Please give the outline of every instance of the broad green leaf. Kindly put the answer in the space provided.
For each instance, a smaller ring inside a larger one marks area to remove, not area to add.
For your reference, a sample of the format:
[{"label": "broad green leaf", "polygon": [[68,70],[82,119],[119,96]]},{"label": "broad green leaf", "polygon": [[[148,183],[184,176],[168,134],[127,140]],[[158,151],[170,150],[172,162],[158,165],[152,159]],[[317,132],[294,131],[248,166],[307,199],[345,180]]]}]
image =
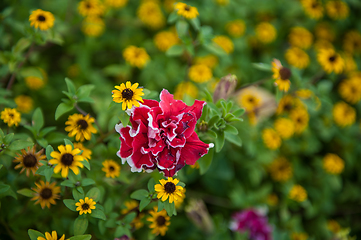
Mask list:
[{"label": "broad green leaf", "polygon": [[205,174],[208,170],[211,164],[213,159],[214,149],[215,148],[210,148],[207,154],[200,158],[197,162],[199,163],[200,169],[200,173],[201,175]]},{"label": "broad green leaf", "polygon": [[2,183],[0,183],[0,194],[2,194],[9,190],[10,188],[10,186]]},{"label": "broad green leaf", "polygon": [[154,185],[155,187],[156,183],[154,179],[155,178],[150,178],[150,180],[149,180],[147,185],[149,192],[155,192]]},{"label": "broad green leaf", "polygon": [[46,127],[40,131],[40,136],[44,137],[44,136],[53,131],[56,130],[56,127],[52,126],[53,127]]},{"label": "broad green leaf", "polygon": [[10,144],[9,149],[12,150],[18,150],[25,149],[25,148],[33,145],[33,143],[28,141],[21,140],[18,140],[14,141]]},{"label": "broad green leaf", "polygon": [[100,198],[100,194],[101,194],[99,189],[96,187],[91,188],[88,192],[87,191],[86,197],[92,198],[96,203]]},{"label": "broad green leaf", "polygon": [[70,237],[69,240],[89,240],[93,237],[91,235],[87,234],[85,235],[81,235]]},{"label": "broad green leaf", "polygon": [[93,179],[88,178],[84,178],[83,180],[82,178],[81,185],[81,186],[86,187],[84,186],[88,186],[96,183],[95,182]]},{"label": "broad green leaf", "polygon": [[38,107],[34,112],[32,118],[32,125],[36,131],[38,133],[40,130],[44,125],[44,119],[43,114],[40,108]]},{"label": "broad green leaf", "polygon": [[80,199],[84,199],[84,193],[79,192],[76,188],[73,188],[72,192],[73,196],[73,197],[77,203],[79,200]]},{"label": "broad green leaf", "polygon": [[242,141],[240,137],[238,135],[230,134],[226,132],[225,135],[225,139],[230,142],[240,147],[242,146]]},{"label": "broad green leaf", "polygon": [[90,215],[91,216],[95,218],[102,219],[102,220],[106,220],[106,217],[103,211],[97,208],[97,205],[95,205],[96,209],[93,209]]},{"label": "broad green leaf", "polygon": [[168,49],[165,54],[166,54],[166,56],[172,57],[179,56],[183,54],[184,50],[183,46],[179,45],[174,45]]},{"label": "broad green leaf", "polygon": [[51,155],[50,155],[54,150],[52,146],[50,145],[49,144],[46,148],[46,155],[48,160],[52,159]]},{"label": "broad green leaf", "polygon": [[164,203],[163,202],[159,200],[158,203],[158,212],[162,211],[164,208]]},{"label": "broad green leaf", "polygon": [[233,114],[233,115],[237,117],[238,117],[242,116],[245,112],[245,109],[244,108],[240,108],[235,111],[231,113]]},{"label": "broad green leaf", "polygon": [[72,211],[76,211],[77,206],[75,205],[76,201],[72,199],[64,199],[63,202],[67,208],[68,208]]},{"label": "broad green leaf", "polygon": [[148,206],[151,201],[152,200],[148,198],[144,198],[140,201],[139,208],[140,213],[144,208]]},{"label": "broad green leaf", "polygon": [[194,18],[190,20],[190,22],[193,27],[196,31],[199,31],[200,29],[200,22],[198,18]]},{"label": "broad green leaf", "polygon": [[70,78],[65,78],[65,81],[67,86],[68,92],[72,94],[73,95],[77,94],[76,93],[76,89],[72,81],[73,80],[68,79]]},{"label": "broad green leaf", "polygon": [[19,190],[18,189],[17,193],[27,197],[34,197],[34,191],[31,191],[33,190],[26,188],[24,188]]},{"label": "broad green leaf", "polygon": [[15,46],[14,46],[12,50],[14,54],[17,54],[22,52],[26,49],[31,45],[31,40],[30,40],[26,38],[22,38],[20,39],[19,39]]},{"label": "broad green leaf", "polygon": [[52,167],[48,167],[48,168],[44,170],[44,175],[46,179],[46,181],[50,182],[51,178],[53,174],[53,170],[54,170]]},{"label": "broad green leaf", "polygon": [[72,104],[60,103],[57,108],[55,112],[55,120],[59,120],[57,119],[65,113],[70,111],[75,107]]},{"label": "broad green leaf", "polygon": [[223,56],[227,55],[227,53],[218,45],[212,42],[213,43],[206,43],[203,45],[206,49],[215,54],[222,57]]},{"label": "broad green leaf", "polygon": [[223,129],[225,133],[236,135],[238,134],[238,132],[237,128],[236,128],[233,126],[229,124],[228,123],[224,129]]},{"label": "broad green leaf", "polygon": [[186,35],[187,35],[188,31],[189,25],[185,20],[178,20],[176,23],[176,30],[178,34],[179,37],[181,38]]},{"label": "broad green leaf", "polygon": [[44,234],[41,233],[41,232],[31,229],[29,229],[28,232],[28,234],[31,240],[36,240],[39,238],[37,237],[41,237],[45,238]]},{"label": "broad green leaf", "polygon": [[137,200],[141,200],[147,197],[148,197],[149,193],[149,192],[143,189],[139,189],[141,190],[138,190],[134,192],[130,195],[130,197]]},{"label": "broad green leaf", "polygon": [[130,212],[132,213],[128,213],[124,218],[123,221],[128,224],[130,224],[134,219],[137,215],[137,213],[135,212]]},{"label": "broad green leaf", "polygon": [[11,134],[7,134],[4,139],[4,144],[6,144],[6,145],[10,143],[12,140],[14,136],[14,133],[9,133]]},{"label": "broad green leaf", "polygon": [[220,152],[223,147],[225,139],[224,132],[222,131],[217,131],[217,138],[215,140],[215,148],[216,152]]},{"label": "broad green leaf", "polygon": [[60,185],[62,186],[71,187],[73,188],[74,187],[74,183],[73,182],[69,180],[67,180],[63,181]]},{"label": "broad green leaf", "polygon": [[66,145],[71,145],[72,147],[72,149],[74,149],[74,145],[73,144],[70,140],[66,139],[64,139],[65,146]]},{"label": "broad green leaf", "polygon": [[80,216],[77,218],[76,219],[74,223],[74,235],[81,235],[85,233],[87,229],[88,225],[88,219],[84,217]]},{"label": "broad green leaf", "polygon": [[95,86],[91,84],[86,84],[88,85],[82,85],[77,91],[77,96],[79,99],[89,97],[89,96],[91,92],[94,88]]},{"label": "broad green leaf", "polygon": [[172,12],[169,16],[167,22],[169,23],[173,23],[178,20],[179,16],[176,12]]},{"label": "broad green leaf", "polygon": [[168,215],[168,216],[172,216],[174,212],[175,206],[173,201],[173,203],[169,203],[169,199],[164,202],[164,207]]},{"label": "broad green leaf", "polygon": [[48,144],[47,140],[43,138],[39,139],[36,139],[37,143],[41,146],[45,148]]},{"label": "broad green leaf", "polygon": [[126,231],[125,232],[125,227],[121,226],[118,226],[115,231],[114,236],[115,238],[120,237],[124,235],[125,235]]},{"label": "broad green leaf", "polygon": [[89,170],[90,170],[90,164],[87,160],[83,160],[81,163]]},{"label": "broad green leaf", "polygon": [[252,66],[257,69],[263,71],[271,72],[272,70],[272,66],[270,64],[260,63],[252,63]]}]

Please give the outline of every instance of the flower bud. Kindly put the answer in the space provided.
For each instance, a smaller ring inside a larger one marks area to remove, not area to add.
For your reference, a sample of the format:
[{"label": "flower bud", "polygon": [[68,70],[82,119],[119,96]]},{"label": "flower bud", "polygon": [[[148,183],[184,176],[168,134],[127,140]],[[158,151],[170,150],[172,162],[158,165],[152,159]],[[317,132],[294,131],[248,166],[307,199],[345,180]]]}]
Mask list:
[{"label": "flower bud", "polygon": [[227,100],[234,91],[236,87],[237,83],[237,77],[234,75],[229,74],[226,76],[221,78],[215,89],[213,97],[213,101],[216,102],[220,99],[222,99]]}]

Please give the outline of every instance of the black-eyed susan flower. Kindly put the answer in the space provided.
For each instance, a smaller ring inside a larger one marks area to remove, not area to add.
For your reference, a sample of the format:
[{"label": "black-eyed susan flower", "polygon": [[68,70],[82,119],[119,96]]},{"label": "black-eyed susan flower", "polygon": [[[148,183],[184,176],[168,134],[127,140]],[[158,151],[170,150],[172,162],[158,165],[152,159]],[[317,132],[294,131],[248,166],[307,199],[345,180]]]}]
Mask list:
[{"label": "black-eyed susan flower", "polygon": [[75,203],[76,207],[77,205],[76,211],[79,211],[79,215],[86,214],[91,214],[92,210],[96,209],[96,203],[92,198],[86,197],[84,198],[86,199],[79,199],[79,202]]},{"label": "black-eyed susan flower", "polygon": [[287,159],[283,157],[278,157],[280,158],[276,158],[269,166],[268,169],[273,180],[280,182],[284,182],[288,180],[292,177],[293,173],[293,169],[291,164]]},{"label": "black-eyed susan flower", "polygon": [[93,127],[92,123],[95,121],[93,117],[91,117],[88,115],[85,116],[81,114],[73,114],[68,117],[68,121],[65,122],[66,125],[68,125],[65,129],[65,131],[69,132],[67,136],[71,137],[75,136],[76,141],[81,141],[82,143],[85,139],[87,140],[91,140],[91,136],[92,132],[93,134],[97,133],[97,130]]},{"label": "black-eyed susan flower", "polygon": [[145,49],[143,48],[139,48],[135,46],[129,46],[123,50],[123,56],[127,63],[129,63],[131,66],[140,68],[140,69],[144,67],[150,59],[150,58]]},{"label": "black-eyed susan flower", "polygon": [[102,170],[102,171],[106,173],[106,177],[109,177],[114,178],[119,176],[120,174],[120,170],[121,168],[119,164],[113,160],[106,160],[102,162],[103,167]]},{"label": "black-eyed susan flower", "polygon": [[281,62],[277,59],[274,59],[272,63],[273,79],[275,79],[275,83],[274,81],[275,86],[277,86],[280,91],[282,91],[286,92],[289,90],[290,86],[291,83],[289,79],[291,77],[291,73],[292,74],[290,69],[282,66]]},{"label": "black-eyed susan flower", "polygon": [[168,50],[171,47],[175,45],[179,42],[179,39],[176,33],[172,31],[162,31],[158,33],[157,33],[154,38],[154,42],[155,44],[158,49],[164,52]]},{"label": "black-eyed susan flower", "polygon": [[103,14],[105,10],[105,8],[102,2],[98,0],[83,0],[79,2],[78,7],[78,12],[83,16],[98,16]]},{"label": "black-eyed susan flower", "polygon": [[151,216],[147,218],[147,222],[148,221],[152,223],[148,226],[153,229],[152,232],[152,234],[164,236],[167,230],[168,230],[168,226],[170,225],[170,218],[167,214],[167,213],[163,208],[163,210],[158,212],[158,207],[156,206],[152,209],[154,210],[150,210],[149,212]]},{"label": "black-eyed susan flower", "polygon": [[262,135],[263,141],[267,148],[274,150],[278,149],[281,145],[282,141],[280,136],[279,135],[274,129],[270,128],[267,128],[262,131]]},{"label": "black-eyed susan flower", "polygon": [[321,39],[319,39],[315,41],[314,46],[315,50],[318,52],[323,49],[330,49],[334,48],[334,47],[331,42],[327,41],[329,40]]},{"label": "black-eyed susan flower", "polygon": [[194,58],[194,63],[197,64],[203,64],[213,69],[218,63],[218,58],[215,56],[211,54],[203,56],[198,56]]},{"label": "black-eyed susan flower", "polygon": [[293,46],[298,47],[303,49],[307,49],[311,46],[313,41],[313,37],[312,33],[305,28],[301,27],[292,27],[288,36],[290,44]]},{"label": "black-eyed susan flower", "polygon": [[339,85],[338,90],[342,98],[348,102],[352,104],[355,104],[360,101],[361,97],[361,78],[357,76],[352,76],[354,77],[351,77],[342,81]]},{"label": "black-eyed susan flower", "polygon": [[18,126],[21,120],[21,114],[14,108],[5,108],[1,113],[1,114],[0,118],[10,127],[14,126]]},{"label": "black-eyed susan flower", "polygon": [[159,180],[160,184],[156,184],[155,186],[155,190],[157,193],[157,198],[164,202],[165,201],[169,198],[169,202],[172,203],[174,202],[172,201],[178,200],[178,198],[182,196],[182,191],[183,187],[182,186],[178,186],[176,185],[180,182],[179,181],[178,179],[174,179],[171,177],[170,176],[167,180],[163,179]]},{"label": "black-eyed susan flower", "polygon": [[25,82],[28,88],[29,88],[33,90],[38,90],[42,88],[45,84],[45,80],[39,77],[35,76],[30,76],[25,78]]},{"label": "black-eyed susan flower", "polygon": [[244,108],[248,112],[252,112],[256,109],[261,106],[262,102],[262,100],[261,98],[256,92],[252,91],[247,91],[247,89],[239,95],[238,100],[239,105]]},{"label": "black-eyed susan flower", "polygon": [[197,8],[186,4],[181,2],[179,2],[175,4],[174,8],[177,12],[178,15],[182,16],[187,19],[191,19],[196,18],[199,14]]},{"label": "black-eyed susan flower", "polygon": [[321,23],[317,23],[317,24],[315,27],[315,34],[316,38],[326,40],[330,42],[332,42],[333,41],[335,37],[335,33],[334,31],[328,22],[319,22]]},{"label": "black-eyed susan flower", "polygon": [[26,176],[29,176],[31,170],[34,176],[36,174],[35,173],[39,167],[39,166],[44,165],[38,161],[46,159],[46,155],[43,155],[44,149],[39,150],[41,151],[35,152],[36,150],[35,144],[32,148],[28,147],[27,146],[27,150],[23,149],[21,150],[21,154],[17,153],[17,157],[12,161],[19,164],[15,166],[15,170],[16,169],[22,168],[20,172],[21,173],[25,171],[26,171]]},{"label": "black-eyed susan flower", "polygon": [[213,37],[212,41],[222,48],[227,54],[232,53],[234,50],[234,45],[231,39],[226,36],[220,35]]},{"label": "black-eyed susan flower", "polygon": [[148,27],[152,28],[153,29],[158,29],[162,28],[165,24],[165,18],[158,2],[156,1],[143,1],[138,8],[137,13],[138,18]]},{"label": "black-eyed susan flower", "polygon": [[61,175],[64,179],[65,178],[67,177],[69,173],[69,169],[71,169],[77,176],[79,173],[79,168],[77,167],[83,168],[84,166],[81,162],[85,159],[80,155],[80,149],[76,148],[73,149],[71,145],[61,145],[57,147],[59,151],[54,151],[50,154],[53,159],[49,160],[49,164],[55,165],[54,172],[55,173],[59,173],[61,170]]},{"label": "black-eyed susan flower", "polygon": [[278,134],[284,139],[288,139],[293,136],[295,126],[293,121],[287,118],[279,118],[275,121],[274,126],[274,127]]},{"label": "black-eyed susan flower", "polygon": [[304,233],[297,233],[295,232],[291,234],[291,240],[307,240],[309,238],[308,234]]},{"label": "black-eyed susan flower", "polygon": [[307,89],[300,89],[296,91],[296,96],[303,99],[308,99],[312,97],[313,96],[313,92],[311,90]]},{"label": "black-eyed susan flower", "polygon": [[45,238],[42,237],[38,237],[37,240],[65,240],[65,234],[63,234],[59,239],[56,231],[52,231],[51,235],[49,232],[45,232]]},{"label": "black-eyed susan flower", "polygon": [[345,62],[345,67],[344,72],[347,73],[353,72],[357,70],[357,68],[358,68],[354,58],[353,57],[351,53],[347,53],[347,52],[342,55],[344,56],[342,56]]},{"label": "black-eyed susan flower", "polygon": [[306,200],[307,198],[307,193],[305,189],[300,185],[294,185],[291,189],[289,193],[289,198],[293,200],[298,202],[302,202]]},{"label": "black-eyed susan flower", "polygon": [[297,68],[302,69],[306,68],[309,64],[310,60],[308,54],[303,50],[299,48],[295,47],[292,47],[288,49],[285,54],[285,57],[288,63],[289,64]]},{"label": "black-eyed susan flower", "polygon": [[175,89],[174,96],[175,99],[181,100],[183,99],[185,95],[187,95],[195,99],[197,98],[198,94],[198,89],[194,84],[189,81],[185,82],[182,82],[177,85]]},{"label": "black-eyed susan flower", "polygon": [[29,15],[30,26],[34,26],[34,28],[38,29],[38,28],[43,31],[47,30],[53,27],[55,19],[52,13],[47,11],[44,11],[40,9],[36,9],[38,10],[32,11],[32,12],[30,16]]},{"label": "black-eyed susan flower", "polygon": [[360,32],[354,30],[346,33],[343,39],[343,49],[348,52],[352,54],[361,52],[361,36]]},{"label": "black-eyed susan flower", "polygon": [[81,29],[85,35],[92,37],[96,37],[100,36],[103,32],[105,27],[105,24],[103,20],[99,17],[95,15],[90,15],[83,20]]},{"label": "black-eyed susan flower", "polygon": [[293,122],[294,126],[294,131],[296,134],[300,134],[307,128],[309,120],[309,115],[307,111],[304,107],[296,107],[290,111],[290,118]]},{"label": "black-eyed susan flower", "polygon": [[311,18],[315,19],[319,19],[323,17],[323,13],[324,9],[320,0],[301,0],[301,3],[307,15]]},{"label": "black-eyed susan flower", "polygon": [[33,108],[34,103],[32,98],[28,96],[24,95],[20,95],[16,97],[15,98],[14,100],[17,106],[17,110],[22,113],[29,113]]},{"label": "black-eyed susan flower", "polygon": [[335,122],[335,123],[341,127],[346,127],[351,125],[355,122],[356,118],[356,113],[355,109],[350,106],[344,102],[341,101],[341,102],[336,103],[333,108],[333,118]]},{"label": "black-eyed susan flower", "polygon": [[73,144],[75,149],[76,148],[77,148],[81,150],[82,151],[81,155],[85,160],[89,161],[91,158],[92,151],[84,146],[82,143],[75,143]]},{"label": "black-eyed susan flower", "polygon": [[344,167],[344,162],[338,155],[330,153],[328,153],[323,159],[323,167],[327,173],[334,174],[336,175],[339,174],[343,171]]},{"label": "black-eyed susan flower", "polygon": [[279,114],[288,113],[296,107],[303,103],[291,95],[286,94],[288,95],[283,96],[280,101],[277,108],[276,112],[279,116]]},{"label": "black-eyed susan flower", "polygon": [[209,81],[213,77],[212,70],[206,65],[202,64],[198,64],[190,67],[189,70],[188,75],[190,79],[191,80],[195,82],[201,83]]},{"label": "black-eyed susan flower", "polygon": [[[177,201],[175,198],[174,200],[175,206],[176,208],[180,208],[182,204],[183,203],[186,196],[185,193],[186,193],[186,189],[184,188],[182,188],[181,193],[182,191],[182,195],[178,197]],[[194,165],[189,165],[192,167],[198,165],[198,169],[199,167],[199,165],[197,161]]]},{"label": "black-eyed susan flower", "polygon": [[336,20],[340,19],[344,19],[348,17],[349,13],[349,8],[347,4],[344,1],[340,0],[332,0],[327,2],[325,8],[326,6],[327,15],[331,18],[332,18]]},{"label": "black-eyed susan flower", "polygon": [[138,201],[134,200],[128,200],[130,201],[126,201],[124,204],[126,208],[122,209],[121,212],[121,213],[125,215],[131,212],[136,212],[137,214],[137,215],[133,220],[131,223],[131,227],[132,225],[135,229],[139,229],[144,226],[144,222],[143,224],[142,220],[145,215],[144,213],[139,212],[139,205]]},{"label": "black-eyed susan flower", "polygon": [[337,74],[341,73],[344,69],[344,65],[345,65],[343,58],[339,55],[341,54],[336,53],[334,49],[321,49],[317,55],[317,57],[318,61],[324,70],[328,73],[334,72]]},{"label": "black-eyed susan flower", "polygon": [[333,220],[328,220],[327,223],[327,229],[336,234],[337,233],[341,230],[341,226],[340,225],[337,221]]},{"label": "black-eyed susan flower", "polygon": [[116,86],[114,87],[118,90],[113,90],[112,93],[112,97],[114,102],[118,103],[122,103],[122,110],[125,110],[126,108],[131,109],[133,105],[137,107],[141,106],[140,105],[138,101],[143,102],[142,97],[140,97],[144,95],[143,90],[142,88],[138,88],[139,84],[137,83],[136,83],[132,85],[128,80],[125,85],[123,82],[120,86]]},{"label": "black-eyed susan flower", "polygon": [[52,203],[54,205],[56,204],[55,199],[59,199],[60,188],[59,186],[55,186],[56,182],[51,183],[51,185],[49,182],[43,183],[45,182],[41,180],[39,183],[35,183],[35,184],[37,188],[31,188],[35,191],[34,195],[36,195],[30,200],[36,200],[35,204],[40,204],[43,210],[44,209],[46,205],[49,209]]},{"label": "black-eyed susan flower", "polygon": [[128,0],[105,0],[105,5],[113,8],[122,8],[127,4]]},{"label": "black-eyed susan flower", "polygon": [[236,20],[231,21],[226,24],[225,28],[229,35],[236,38],[240,37],[244,34],[246,27],[244,21],[240,19],[236,19]]},{"label": "black-eyed susan flower", "polygon": [[274,26],[268,22],[262,22],[257,25],[255,30],[256,32],[256,36],[259,41],[266,44],[269,43],[273,42],[276,38],[277,34],[277,32]]}]

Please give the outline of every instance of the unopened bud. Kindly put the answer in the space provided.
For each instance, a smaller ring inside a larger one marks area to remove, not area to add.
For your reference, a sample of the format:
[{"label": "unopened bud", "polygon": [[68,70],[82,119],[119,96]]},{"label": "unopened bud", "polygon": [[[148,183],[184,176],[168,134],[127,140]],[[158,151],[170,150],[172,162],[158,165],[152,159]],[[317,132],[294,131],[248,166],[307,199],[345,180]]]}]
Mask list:
[{"label": "unopened bud", "polygon": [[213,101],[216,102],[220,99],[222,99],[227,100],[233,93],[236,87],[237,83],[237,77],[234,75],[229,74],[226,76],[221,78],[215,89],[213,97]]},{"label": "unopened bud", "polygon": [[199,126],[197,126],[199,131],[202,132],[206,132],[208,129],[208,123],[203,120],[197,125]]}]

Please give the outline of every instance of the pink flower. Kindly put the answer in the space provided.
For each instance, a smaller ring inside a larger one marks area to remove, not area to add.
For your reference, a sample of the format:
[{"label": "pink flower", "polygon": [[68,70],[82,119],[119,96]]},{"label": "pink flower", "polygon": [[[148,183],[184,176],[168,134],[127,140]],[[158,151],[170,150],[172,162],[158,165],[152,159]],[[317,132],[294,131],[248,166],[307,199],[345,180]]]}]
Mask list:
[{"label": "pink flower", "polygon": [[160,95],[160,102],[144,99],[144,103],[137,107],[133,107],[130,111],[130,121],[132,126],[125,127],[121,124],[116,125],[115,129],[120,135],[121,144],[120,149],[117,154],[122,160],[123,164],[127,161],[130,166],[132,172],[141,172],[143,169],[150,172],[157,168],[159,171],[163,172],[166,177],[171,177],[187,164],[194,165],[197,160],[208,152],[209,148],[213,147],[213,144],[207,144],[200,141],[196,132],[194,131],[197,121],[201,116],[203,107],[206,103],[203,101],[196,100],[192,106],[188,106],[183,102],[179,100],[174,100],[173,95],[166,90],[163,90]]}]

